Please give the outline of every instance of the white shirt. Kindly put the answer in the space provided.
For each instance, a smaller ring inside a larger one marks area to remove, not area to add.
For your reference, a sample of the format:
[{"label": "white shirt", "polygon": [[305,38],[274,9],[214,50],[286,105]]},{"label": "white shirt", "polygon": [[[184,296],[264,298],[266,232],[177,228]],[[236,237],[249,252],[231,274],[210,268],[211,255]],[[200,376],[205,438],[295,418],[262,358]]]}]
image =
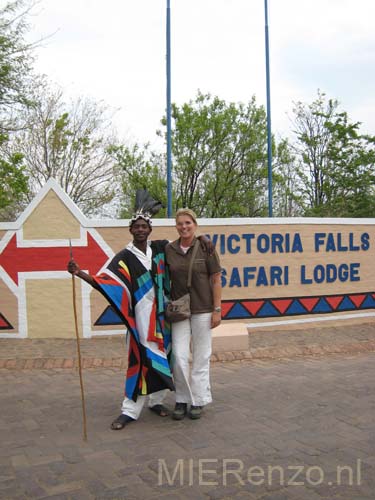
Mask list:
[{"label": "white shirt", "polygon": [[133,242],[129,243],[126,247],[126,249],[130,251],[134,254],[147,270],[151,270],[152,266],[152,251],[150,247],[151,243],[151,241],[147,241],[147,243],[146,254],[145,254],[134,245]]}]

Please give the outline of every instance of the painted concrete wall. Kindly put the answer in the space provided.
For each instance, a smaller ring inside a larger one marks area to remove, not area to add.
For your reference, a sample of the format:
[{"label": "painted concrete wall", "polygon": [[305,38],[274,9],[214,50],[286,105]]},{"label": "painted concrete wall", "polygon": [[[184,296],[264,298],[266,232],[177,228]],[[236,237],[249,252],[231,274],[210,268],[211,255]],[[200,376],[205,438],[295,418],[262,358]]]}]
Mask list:
[{"label": "painted concrete wall", "polygon": [[[223,321],[241,321],[258,325],[286,320],[306,318],[316,320],[333,315],[337,318],[346,318],[375,316],[375,219],[199,219],[199,231],[212,239],[220,256],[223,269]],[[113,255],[129,242],[128,220],[88,220],[54,181],[50,180],[15,223],[0,223],[0,337],[28,338],[69,338],[75,334],[72,301],[72,277],[65,271],[69,256],[69,239],[72,243],[74,257],[83,269],[95,274],[104,268]],[[76,279],[80,332],[83,337],[123,333],[123,327],[102,296],[85,283]],[[152,239],[176,239],[174,220],[155,219],[153,225]]]}]

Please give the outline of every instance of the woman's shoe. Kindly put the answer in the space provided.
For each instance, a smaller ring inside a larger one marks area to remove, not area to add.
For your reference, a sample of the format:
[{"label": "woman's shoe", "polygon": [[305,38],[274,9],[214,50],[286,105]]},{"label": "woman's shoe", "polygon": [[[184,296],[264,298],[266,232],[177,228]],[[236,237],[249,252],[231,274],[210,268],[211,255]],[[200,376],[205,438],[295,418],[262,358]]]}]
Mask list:
[{"label": "woman's shoe", "polygon": [[191,405],[190,409],[189,416],[191,419],[199,419],[201,416],[202,410],[202,406],[197,406]]},{"label": "woman's shoe", "polygon": [[172,417],[174,420],[182,420],[185,416],[187,412],[187,403],[184,403],[176,402],[175,407],[173,412]]},{"label": "woman's shoe", "polygon": [[149,407],[150,411],[151,411],[162,417],[166,417],[170,415],[170,413],[169,411],[164,405],[160,404],[156,404],[156,405]]}]

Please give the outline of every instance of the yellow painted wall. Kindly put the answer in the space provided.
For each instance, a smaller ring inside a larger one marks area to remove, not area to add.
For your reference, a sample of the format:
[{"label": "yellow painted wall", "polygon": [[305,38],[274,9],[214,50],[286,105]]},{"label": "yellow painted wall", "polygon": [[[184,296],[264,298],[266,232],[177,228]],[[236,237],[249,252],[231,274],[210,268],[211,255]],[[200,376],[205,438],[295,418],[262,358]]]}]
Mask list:
[{"label": "yellow painted wall", "polygon": [[53,190],[47,193],[42,202],[38,205],[27,219],[23,225],[23,235],[24,239],[37,240],[37,239],[46,240],[79,238],[80,234],[80,225],[78,221]]},{"label": "yellow painted wall", "polygon": [[[327,220],[279,220],[275,222],[258,220],[240,224],[234,219],[199,226],[198,234],[208,234],[215,243],[224,270],[223,302],[248,301],[328,296],[369,293],[375,299],[375,220],[335,220],[327,224]],[[88,239],[88,234],[107,255],[119,252],[131,239],[127,221],[99,222],[96,228],[62,192],[58,186],[53,183],[42,191],[40,196],[15,223],[0,223],[0,312],[12,325],[11,329],[0,329],[0,336],[27,336],[31,338],[43,338],[47,337],[70,338],[74,333],[74,324],[71,277],[65,270],[65,262],[59,264],[59,270],[40,271],[44,266],[23,267],[15,255],[14,265],[20,267],[18,283],[14,282],[1,265],[7,245],[17,234],[17,248],[27,249],[31,252],[47,247],[52,254],[64,245],[69,256],[68,241],[72,240],[74,255],[83,255]],[[82,287],[82,282],[76,278],[77,304],[80,335],[107,334],[125,330],[122,325],[94,326],[95,322],[107,307],[107,302],[97,291]],[[155,220],[151,238],[174,240],[177,236],[174,226],[165,221]],[[260,323],[269,322],[271,318],[251,318]],[[84,301],[81,291],[85,290]]]},{"label": "yellow painted wall", "polygon": [[[42,338],[46,337],[57,338],[75,338],[75,333],[74,316],[72,302],[72,278],[64,280],[63,279],[35,280],[31,279],[26,281],[28,336],[31,338]],[[81,286],[80,282],[76,279],[77,308],[78,322],[80,326],[78,335],[82,336],[82,315]]]}]

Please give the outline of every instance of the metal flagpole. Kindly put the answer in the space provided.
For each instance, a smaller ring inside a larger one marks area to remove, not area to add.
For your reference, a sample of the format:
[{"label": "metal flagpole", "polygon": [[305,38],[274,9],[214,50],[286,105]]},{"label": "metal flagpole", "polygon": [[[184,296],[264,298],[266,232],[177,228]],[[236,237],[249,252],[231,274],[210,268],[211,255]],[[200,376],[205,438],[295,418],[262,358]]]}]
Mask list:
[{"label": "metal flagpole", "polygon": [[[79,374],[81,393],[82,408],[83,420],[83,440],[87,442],[87,435],[86,416],[85,403],[83,382],[81,357],[80,344],[78,325],[77,311],[76,300],[75,275],[72,273],[72,280],[73,302],[73,306],[75,326],[76,340],[77,344],[78,362]],[[73,253],[72,249],[71,240],[69,240],[70,252],[70,259],[73,260]]]},{"label": "metal flagpole", "polygon": [[273,214],[272,189],[272,145],[271,122],[271,109],[270,86],[270,79],[269,56],[269,41],[268,18],[268,7],[267,0],[264,0],[265,16],[265,42],[266,64],[266,82],[267,104],[267,142],[268,171],[268,214],[271,218]]},{"label": "metal flagpole", "polygon": [[167,0],[166,21],[166,74],[167,78],[166,97],[167,132],[167,216],[172,217],[172,165],[171,142],[171,39],[170,16],[170,0]]}]

